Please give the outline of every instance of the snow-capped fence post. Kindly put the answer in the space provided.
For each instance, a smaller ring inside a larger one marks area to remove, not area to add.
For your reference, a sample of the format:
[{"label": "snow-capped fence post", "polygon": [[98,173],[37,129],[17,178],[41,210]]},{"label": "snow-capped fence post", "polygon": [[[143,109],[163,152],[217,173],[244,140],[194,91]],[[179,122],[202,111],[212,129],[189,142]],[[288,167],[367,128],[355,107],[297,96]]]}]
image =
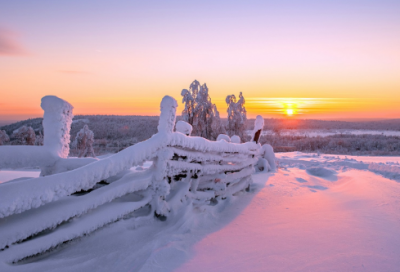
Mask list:
[{"label": "snow-capped fence post", "polygon": [[160,108],[161,112],[159,120],[158,128],[158,132],[161,133],[165,132],[166,133],[172,133],[175,125],[176,115],[176,109],[178,105],[176,100],[173,98],[169,96],[164,96],[161,102]]},{"label": "snow-capped fence post", "polygon": [[[168,154],[165,150],[161,150],[158,155],[153,161],[155,169],[152,182],[152,187],[154,191],[153,207],[155,215],[162,220],[165,220],[167,212],[170,210],[166,201],[165,202],[165,198],[169,193],[170,186],[167,179],[166,173]],[[176,100],[169,96],[164,96],[161,102],[160,107],[160,111],[161,111],[159,120],[158,129],[158,134],[164,134],[165,138],[168,138],[173,131],[175,125],[176,117],[176,109],[178,105]]]},{"label": "snow-capped fence post", "polygon": [[55,96],[44,96],[41,101],[41,106],[44,111],[43,121],[44,137],[44,147],[49,150],[52,154],[62,158],[66,158],[69,154],[70,130],[72,122],[73,114],[72,109],[74,108],[69,103]]},{"label": "snow-capped fence post", "polygon": [[255,122],[254,129],[252,133],[251,140],[257,143],[258,143],[259,139],[261,135],[262,130],[264,126],[264,120],[262,116],[261,115],[257,115]]}]

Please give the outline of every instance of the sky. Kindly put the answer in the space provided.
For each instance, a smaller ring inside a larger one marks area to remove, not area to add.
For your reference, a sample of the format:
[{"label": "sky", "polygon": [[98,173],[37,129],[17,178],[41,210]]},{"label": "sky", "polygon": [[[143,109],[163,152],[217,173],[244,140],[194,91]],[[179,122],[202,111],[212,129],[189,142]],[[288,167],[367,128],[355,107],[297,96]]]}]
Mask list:
[{"label": "sky", "polygon": [[180,92],[196,79],[207,84],[212,101],[216,104],[222,117],[226,116],[225,96],[242,92],[246,100],[246,108],[250,119],[259,114],[265,117],[308,118],[317,119],[400,118],[400,1],[339,0],[333,1],[159,1],[103,1],[49,0],[21,1],[0,0],[0,120],[18,120],[43,116],[39,100],[46,95],[55,95],[71,103],[76,114],[159,115],[159,102],[165,94],[178,99],[178,115],[183,109]]}]

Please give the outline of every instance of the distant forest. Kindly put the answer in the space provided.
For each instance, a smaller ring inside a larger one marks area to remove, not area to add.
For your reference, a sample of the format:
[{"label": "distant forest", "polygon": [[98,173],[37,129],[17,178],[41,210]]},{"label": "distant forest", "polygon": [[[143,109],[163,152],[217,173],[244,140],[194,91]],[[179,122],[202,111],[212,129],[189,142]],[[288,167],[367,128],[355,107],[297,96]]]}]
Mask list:
[{"label": "distant forest", "polygon": [[[314,152],[319,151],[324,153],[343,154],[394,155],[400,155],[400,138],[395,136],[371,135],[353,136],[355,135],[336,135],[324,137],[292,136],[281,136],[278,131],[284,129],[322,129],[333,130],[337,129],[378,130],[391,130],[400,131],[400,119],[376,121],[356,122],[337,121],[284,119],[274,119],[265,119],[265,124],[264,129],[276,131],[278,133],[267,136],[262,136],[261,143],[268,143],[278,150],[283,146],[288,146],[290,150],[296,150],[306,152]],[[95,152],[98,156],[105,153],[114,153],[136,143],[147,139],[157,132],[158,116],[127,116],[105,115],[75,115],[71,129],[71,144],[80,129],[82,129],[86,123],[94,133],[95,140],[94,147]],[[32,127],[37,135],[43,134],[42,118],[35,118],[22,121],[0,127],[0,130],[5,130],[10,137],[14,131],[24,125]],[[247,120],[247,129],[250,130],[254,128],[254,118]],[[72,147],[70,155],[77,155]],[[226,124],[226,119],[222,119],[222,123]],[[14,141],[11,137],[11,145]]]}]

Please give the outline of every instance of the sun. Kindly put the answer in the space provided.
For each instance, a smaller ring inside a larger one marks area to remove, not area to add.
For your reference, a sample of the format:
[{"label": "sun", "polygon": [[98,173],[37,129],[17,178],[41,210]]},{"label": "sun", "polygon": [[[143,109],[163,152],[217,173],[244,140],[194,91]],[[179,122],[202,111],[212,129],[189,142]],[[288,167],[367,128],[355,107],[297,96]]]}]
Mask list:
[{"label": "sun", "polygon": [[286,109],[286,113],[288,116],[292,116],[294,112],[294,110],[292,109]]}]

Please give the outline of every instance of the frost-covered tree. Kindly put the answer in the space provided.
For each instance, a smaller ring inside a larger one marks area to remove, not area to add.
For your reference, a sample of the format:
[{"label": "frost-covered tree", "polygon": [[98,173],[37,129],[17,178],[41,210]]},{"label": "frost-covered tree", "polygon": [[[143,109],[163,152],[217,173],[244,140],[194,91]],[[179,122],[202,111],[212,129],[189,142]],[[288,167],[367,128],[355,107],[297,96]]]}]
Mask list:
[{"label": "frost-covered tree", "polygon": [[198,93],[200,89],[200,85],[199,81],[195,80],[190,84],[189,90],[185,89],[182,90],[181,94],[183,97],[182,101],[185,105],[185,107],[182,113],[183,120],[187,122],[192,125],[194,120],[194,112],[196,105],[196,98]]},{"label": "frost-covered tree", "polygon": [[193,129],[192,135],[196,136],[200,136],[211,140],[215,140],[218,135],[225,132],[221,125],[219,114],[216,106],[212,102],[210,97],[208,88],[206,84],[202,85],[196,80],[191,83],[189,90],[184,89],[181,93],[183,97],[182,102],[186,105],[182,113],[183,120],[187,122],[192,125]]},{"label": "frost-covered tree", "polygon": [[241,91],[237,102],[235,95],[228,95],[226,98],[226,102],[228,107],[227,112],[228,114],[227,133],[229,136],[237,135],[243,140],[244,140],[247,116],[246,108],[244,107],[245,101]]},{"label": "frost-covered tree", "polygon": [[213,104],[213,108],[214,116],[211,125],[212,133],[212,137],[213,139],[217,139],[218,135],[222,134],[226,134],[226,130],[221,121],[219,112],[215,104]]},{"label": "frost-covered tree", "polygon": [[43,146],[44,142],[44,138],[41,132],[39,130],[39,134],[37,136],[36,134],[35,145],[39,146]]},{"label": "frost-covered tree", "polygon": [[0,145],[4,145],[5,143],[10,141],[10,139],[5,130],[0,130]]},{"label": "frost-covered tree", "polygon": [[33,145],[35,144],[36,136],[34,131],[32,127],[24,125],[16,130],[14,130],[12,135],[11,136],[11,137],[16,139],[17,140],[13,141],[14,144],[25,145]]},{"label": "frost-covered tree", "polygon": [[84,126],[77,134],[74,141],[73,145],[75,146],[79,153],[78,157],[89,157],[87,156],[95,157],[94,150],[93,151],[94,134],[88,127],[88,125],[84,125]]}]

